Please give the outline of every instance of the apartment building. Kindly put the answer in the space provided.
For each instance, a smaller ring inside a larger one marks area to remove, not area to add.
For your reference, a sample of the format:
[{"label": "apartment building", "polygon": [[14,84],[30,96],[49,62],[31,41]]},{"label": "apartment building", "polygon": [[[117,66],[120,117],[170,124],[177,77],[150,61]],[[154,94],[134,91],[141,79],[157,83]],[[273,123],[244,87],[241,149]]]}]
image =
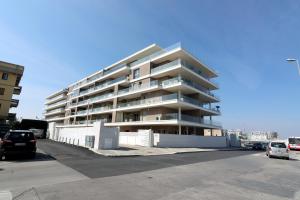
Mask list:
[{"label": "apartment building", "polygon": [[219,106],[215,105],[221,100],[213,93],[220,87],[213,80],[218,76],[216,72],[205,65],[197,58],[185,49],[179,43],[164,49],[155,44],[149,46],[75,83],[70,85],[66,88],[51,95],[46,99],[45,117],[48,122],[56,122],[56,124],[67,126],[83,126],[88,125],[100,120],[105,121],[105,126],[112,127],[119,127],[121,132],[135,132],[140,129],[152,129],[154,133],[182,134],[204,135],[204,129],[220,129],[222,125],[212,120],[213,116],[220,115]]},{"label": "apartment building", "polygon": [[10,108],[17,107],[19,103],[18,99],[13,98],[13,95],[20,95],[22,88],[19,84],[21,80],[24,71],[24,67],[19,65],[14,64],[1,61],[0,62],[0,123],[5,123],[5,120],[12,119],[14,119],[16,115],[15,113],[9,113]]}]

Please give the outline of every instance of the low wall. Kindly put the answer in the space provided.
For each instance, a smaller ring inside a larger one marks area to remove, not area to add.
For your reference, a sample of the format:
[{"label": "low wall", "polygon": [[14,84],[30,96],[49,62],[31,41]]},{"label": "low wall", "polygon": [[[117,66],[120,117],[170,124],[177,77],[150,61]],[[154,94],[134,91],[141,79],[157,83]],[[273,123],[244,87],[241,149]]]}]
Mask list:
[{"label": "low wall", "polygon": [[148,146],[161,147],[203,147],[214,148],[214,147],[218,148],[227,147],[227,140],[225,136],[208,136],[186,135],[164,134],[152,133],[151,131],[145,132],[148,130],[139,130],[139,132],[120,132],[119,139],[119,144],[128,145]]},{"label": "low wall", "polygon": [[202,147],[215,148],[213,147],[219,148],[226,147],[227,145],[226,137],[224,136],[205,136],[189,135],[185,135],[165,134],[161,134],[155,133],[153,134],[154,138],[154,141],[153,146],[160,147]]},{"label": "low wall", "polygon": [[119,144],[127,145],[131,145],[136,146],[134,145],[143,146],[149,146],[147,147],[153,146],[153,135],[151,130],[140,130],[137,132],[120,132],[119,137]]},{"label": "low wall", "polygon": [[[86,125],[64,126],[59,126],[51,125],[50,134],[50,139],[75,145],[95,149],[114,149],[118,147],[119,141],[119,130],[116,128],[105,127],[103,122],[97,122],[92,125]],[[89,145],[93,142],[93,146]]]}]

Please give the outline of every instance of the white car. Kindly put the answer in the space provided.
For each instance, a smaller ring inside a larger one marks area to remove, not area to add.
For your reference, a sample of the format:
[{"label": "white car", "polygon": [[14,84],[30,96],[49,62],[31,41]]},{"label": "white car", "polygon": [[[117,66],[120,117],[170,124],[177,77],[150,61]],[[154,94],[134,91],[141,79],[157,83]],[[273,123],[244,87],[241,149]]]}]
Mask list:
[{"label": "white car", "polygon": [[274,141],[270,142],[266,150],[266,154],[269,158],[274,157],[278,157],[282,158],[289,159],[289,150],[285,142],[281,141]]}]

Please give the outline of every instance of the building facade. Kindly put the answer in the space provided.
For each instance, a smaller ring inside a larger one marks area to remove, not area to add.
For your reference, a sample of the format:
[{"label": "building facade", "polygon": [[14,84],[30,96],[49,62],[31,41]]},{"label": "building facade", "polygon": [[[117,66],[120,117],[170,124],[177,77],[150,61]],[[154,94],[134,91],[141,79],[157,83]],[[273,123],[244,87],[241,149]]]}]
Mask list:
[{"label": "building facade", "polygon": [[153,44],[77,82],[51,95],[46,99],[45,118],[48,122],[54,122],[57,124],[65,126],[87,125],[100,120],[105,121],[105,126],[112,127],[119,127],[121,132],[135,132],[140,129],[152,129],[154,133],[183,134],[204,135],[204,129],[221,129],[221,125],[213,121],[211,117],[220,115],[219,106],[215,105],[221,100],[212,92],[220,87],[212,80],[217,77],[217,73],[213,70],[202,63],[179,44],[163,49],[157,45]]},{"label": "building facade", "polygon": [[13,95],[20,95],[22,88],[19,84],[21,80],[24,71],[24,67],[19,65],[14,64],[1,61],[0,62],[0,122],[3,123],[7,120],[12,119],[14,119],[16,114],[14,113],[9,113],[10,108],[17,107],[19,103],[18,99],[13,98]]}]

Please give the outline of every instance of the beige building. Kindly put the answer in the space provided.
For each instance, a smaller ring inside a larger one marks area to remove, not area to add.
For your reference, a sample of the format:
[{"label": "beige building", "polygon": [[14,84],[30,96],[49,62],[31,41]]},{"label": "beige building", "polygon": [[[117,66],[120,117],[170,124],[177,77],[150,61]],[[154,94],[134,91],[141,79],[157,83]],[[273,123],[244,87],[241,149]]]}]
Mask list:
[{"label": "beige building", "polygon": [[222,125],[213,121],[211,117],[220,115],[219,107],[215,105],[221,100],[212,92],[218,89],[218,85],[212,80],[218,75],[215,71],[203,64],[200,60],[183,48],[180,44],[176,44],[167,48],[163,49],[157,45],[153,44],[75,83],[70,85],[65,89],[59,91],[46,98],[45,117],[48,122],[55,122],[60,125],[87,125],[100,120],[105,120],[105,126],[112,127],[119,127],[121,132],[135,132],[140,129],[151,129],[156,133],[206,135],[204,129],[220,129]]},{"label": "beige building", "polygon": [[23,74],[24,68],[23,66],[18,65],[0,61],[0,120],[2,123],[6,120],[10,118],[14,118],[15,117],[15,113],[9,113],[10,108],[18,106],[19,100],[13,98],[13,95],[19,95],[21,92],[22,87],[19,84]]}]

